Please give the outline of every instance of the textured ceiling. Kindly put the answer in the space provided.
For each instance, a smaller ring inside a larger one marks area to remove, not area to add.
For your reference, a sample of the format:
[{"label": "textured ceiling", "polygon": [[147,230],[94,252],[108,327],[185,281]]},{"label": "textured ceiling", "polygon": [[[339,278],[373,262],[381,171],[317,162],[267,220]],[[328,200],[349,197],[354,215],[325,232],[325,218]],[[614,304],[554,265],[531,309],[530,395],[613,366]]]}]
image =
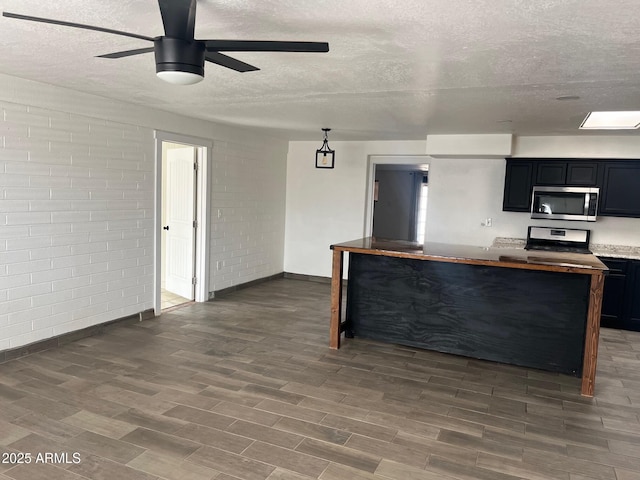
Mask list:
[{"label": "textured ceiling", "polygon": [[[235,53],[229,55],[262,68],[257,72],[238,73],[207,62],[204,82],[190,86],[173,86],[156,78],[153,54],[112,60],[94,56],[112,52],[150,46],[147,42],[131,38],[0,17],[0,72],[212,121],[272,129],[273,133],[289,139],[321,139],[321,127],[331,127],[330,140],[423,139],[429,134],[458,133],[514,133],[520,135],[576,134],[583,117],[591,110],[640,109],[640,1],[634,0],[273,0],[199,0],[196,21],[196,38],[328,41],[330,53]],[[162,22],[156,0],[67,0],[56,2],[37,0],[0,0],[1,10],[94,25],[151,36],[163,35]],[[560,101],[555,98],[569,95],[581,97],[577,100]]]}]

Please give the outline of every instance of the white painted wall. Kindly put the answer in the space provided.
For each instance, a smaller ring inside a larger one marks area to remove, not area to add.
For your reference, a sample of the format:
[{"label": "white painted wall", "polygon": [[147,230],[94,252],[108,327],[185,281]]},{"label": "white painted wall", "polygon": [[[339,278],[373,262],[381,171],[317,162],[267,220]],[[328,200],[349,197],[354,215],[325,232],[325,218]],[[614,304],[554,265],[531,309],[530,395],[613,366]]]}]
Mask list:
[{"label": "white painted wall", "polygon": [[513,144],[513,134],[444,134],[442,135],[427,135],[426,154],[433,156],[458,156],[462,157],[471,156],[478,156],[484,158],[503,158],[512,154]]},{"label": "white painted wall", "polygon": [[[501,223],[502,196],[504,181],[505,159],[480,159],[432,158],[429,163],[429,184],[425,241],[430,242],[438,242],[489,246],[492,242]],[[490,228],[479,226],[486,217],[491,218],[495,226]]]},{"label": "white painted wall", "polygon": [[287,142],[255,136],[242,142],[214,141],[213,165],[211,169],[211,185],[212,223],[210,248],[211,262],[209,289],[213,292],[250,281],[283,272],[285,216],[286,174]]},{"label": "white painted wall", "polygon": [[[0,75],[0,351],[151,309],[153,300],[154,129],[199,137],[214,142],[213,163],[210,170],[211,206],[210,290],[217,290],[283,271],[285,184],[287,142],[251,130],[220,125],[7,76]],[[221,270],[216,270],[217,261],[224,262]]]},{"label": "white painted wall", "polygon": [[330,142],[330,147],[336,151],[335,169],[315,169],[315,151],[320,147],[321,139],[317,142],[290,142],[287,163],[287,184],[284,270],[288,272],[327,277],[331,275],[331,254],[329,245],[364,237],[365,202],[367,187],[368,157],[372,155],[424,155],[426,141]]},{"label": "white painted wall", "polygon": [[513,157],[556,158],[621,158],[640,159],[640,138],[636,135],[604,136],[600,134],[590,136],[540,136],[514,137]]}]

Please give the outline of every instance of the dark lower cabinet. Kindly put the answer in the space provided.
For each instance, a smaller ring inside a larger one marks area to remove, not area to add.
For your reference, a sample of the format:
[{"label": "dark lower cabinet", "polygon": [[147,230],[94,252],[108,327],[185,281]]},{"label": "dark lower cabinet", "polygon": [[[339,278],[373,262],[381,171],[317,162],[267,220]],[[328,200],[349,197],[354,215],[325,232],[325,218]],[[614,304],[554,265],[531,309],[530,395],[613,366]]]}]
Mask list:
[{"label": "dark lower cabinet", "polygon": [[609,272],[605,279],[605,285],[603,295],[601,317],[601,325],[606,327],[617,328],[622,328],[624,317],[624,301],[626,281],[626,273],[628,260],[615,258],[599,258],[609,268]]},{"label": "dark lower cabinet", "polygon": [[635,327],[630,329],[640,331],[640,261],[633,261],[630,266],[628,277],[628,291],[629,311],[628,320],[629,324]]},{"label": "dark lower cabinet", "polygon": [[608,274],[605,278],[601,317],[601,326],[605,327],[628,330],[640,331],[640,260],[634,260],[615,258],[601,257],[600,259],[610,269]]}]

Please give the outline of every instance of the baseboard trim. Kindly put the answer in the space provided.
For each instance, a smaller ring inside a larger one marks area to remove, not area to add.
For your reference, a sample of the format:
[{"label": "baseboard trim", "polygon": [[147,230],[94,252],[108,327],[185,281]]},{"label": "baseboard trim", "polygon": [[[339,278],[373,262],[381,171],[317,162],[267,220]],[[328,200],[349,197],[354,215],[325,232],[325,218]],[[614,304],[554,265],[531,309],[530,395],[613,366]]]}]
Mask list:
[{"label": "baseboard trim", "polygon": [[142,312],[102,323],[49,338],[11,349],[0,351],[0,363],[2,363],[39,352],[59,347],[78,340],[103,333],[110,328],[115,326],[131,324],[155,318],[155,314],[153,309],[149,309]]},{"label": "baseboard trim", "polygon": [[261,278],[240,284],[229,287],[215,291],[209,293],[209,301],[213,300],[218,299],[236,291],[243,289],[262,283],[272,280],[282,278],[285,276],[284,272],[280,272],[280,273]]},{"label": "baseboard trim", "polygon": [[[285,272],[283,277],[290,279],[319,283],[330,284],[332,279],[329,277],[300,274]],[[347,280],[343,278],[343,286],[346,287],[347,285]]]},{"label": "baseboard trim", "polygon": [[329,277],[318,276],[302,274],[293,273],[285,272],[283,277],[290,279],[306,281],[318,283],[331,283],[331,278]]}]

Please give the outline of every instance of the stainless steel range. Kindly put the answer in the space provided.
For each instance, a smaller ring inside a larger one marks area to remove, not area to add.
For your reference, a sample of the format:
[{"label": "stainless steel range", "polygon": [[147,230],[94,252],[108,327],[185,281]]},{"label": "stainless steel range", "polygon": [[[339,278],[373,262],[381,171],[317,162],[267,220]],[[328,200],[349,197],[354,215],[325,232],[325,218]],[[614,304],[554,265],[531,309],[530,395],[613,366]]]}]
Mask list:
[{"label": "stainless steel range", "polygon": [[581,253],[591,254],[592,253],[589,249],[590,230],[547,227],[528,226],[527,242],[524,249],[531,250],[556,251],[560,252]]}]

